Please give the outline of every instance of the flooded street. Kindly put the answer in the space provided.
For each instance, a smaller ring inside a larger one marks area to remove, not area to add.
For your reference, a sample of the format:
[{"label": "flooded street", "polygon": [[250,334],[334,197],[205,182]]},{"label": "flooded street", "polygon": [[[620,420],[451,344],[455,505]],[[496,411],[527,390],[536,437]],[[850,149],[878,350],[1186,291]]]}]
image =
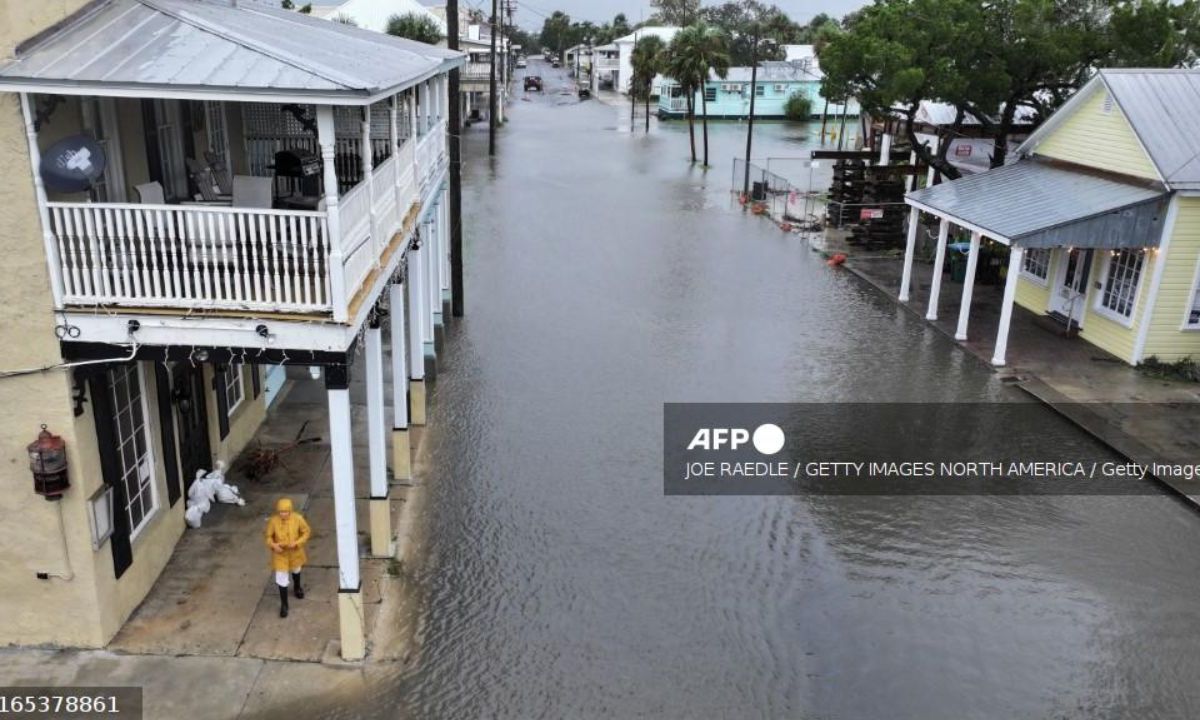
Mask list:
[{"label": "flooded street", "polygon": [[[846,272],[829,268],[801,239],[744,212],[729,199],[731,161],[744,151],[744,124],[710,125],[712,170],[689,166],[686,122],[629,133],[628,107],[574,99],[564,73],[532,62],[547,81],[544,95],[516,93],[494,162],[488,160],[484,125],[465,133],[466,317],[448,325],[420,461],[426,487],[424,561],[413,571],[419,587],[422,642],[409,672],[392,678],[355,716],[448,718],[703,717],[923,718],[1190,717],[1200,716],[1200,552],[1200,516],[1165,494],[1123,497],[665,497],[662,491],[663,402],[1003,401],[1019,394],[953,343]],[[765,122],[756,138],[755,156],[798,157],[816,128]]]}]

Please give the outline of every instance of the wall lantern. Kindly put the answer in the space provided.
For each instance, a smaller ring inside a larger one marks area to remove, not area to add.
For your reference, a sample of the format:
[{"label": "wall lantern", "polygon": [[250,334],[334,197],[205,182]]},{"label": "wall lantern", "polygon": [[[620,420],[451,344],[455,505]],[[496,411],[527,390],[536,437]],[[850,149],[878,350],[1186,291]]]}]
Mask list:
[{"label": "wall lantern", "polygon": [[26,447],[30,460],[30,467],[34,477],[35,491],[49,501],[59,500],[64,492],[69,488],[65,443],[62,438],[49,432],[43,423],[37,440]]}]

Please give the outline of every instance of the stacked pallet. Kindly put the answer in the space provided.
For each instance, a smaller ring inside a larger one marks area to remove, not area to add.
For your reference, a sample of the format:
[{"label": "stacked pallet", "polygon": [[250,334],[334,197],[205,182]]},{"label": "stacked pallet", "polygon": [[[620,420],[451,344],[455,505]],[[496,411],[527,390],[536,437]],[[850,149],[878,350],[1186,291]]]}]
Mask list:
[{"label": "stacked pallet", "polygon": [[879,250],[902,246],[904,242],[904,221],[907,209],[903,202],[906,176],[901,174],[897,166],[876,166],[865,169],[860,209],[855,218],[856,223],[851,229],[850,243],[872,250]]}]

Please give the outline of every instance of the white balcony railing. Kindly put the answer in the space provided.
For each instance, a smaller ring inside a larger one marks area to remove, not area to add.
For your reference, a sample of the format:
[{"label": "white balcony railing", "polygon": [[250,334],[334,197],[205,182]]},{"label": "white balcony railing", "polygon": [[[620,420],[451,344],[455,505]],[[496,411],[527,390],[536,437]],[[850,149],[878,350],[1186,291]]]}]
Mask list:
[{"label": "white balcony railing", "polygon": [[63,304],[104,304],[293,312],[329,311],[332,307],[329,274],[330,243],[325,213],[188,205],[102,204],[51,202],[48,207],[64,289]]},{"label": "white balcony railing", "polygon": [[344,320],[351,301],[373,269],[381,265],[383,253],[429,184],[445,165],[446,124],[440,121],[415,142],[405,140],[397,153],[373,169],[371,183],[361,182],[339,199],[339,238],[329,235],[327,212],[242,208],[208,205],[169,205],[47,202],[55,255],[54,262],[62,278],[61,305],[147,307],[331,314],[335,320]]}]

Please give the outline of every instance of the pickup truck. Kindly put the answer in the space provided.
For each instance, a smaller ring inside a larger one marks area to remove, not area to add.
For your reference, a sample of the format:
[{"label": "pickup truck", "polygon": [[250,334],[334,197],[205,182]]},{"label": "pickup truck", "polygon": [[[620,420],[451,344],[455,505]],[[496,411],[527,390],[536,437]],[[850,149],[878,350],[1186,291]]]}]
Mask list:
[{"label": "pickup truck", "polygon": [[526,92],[533,90],[540,92],[543,91],[543,84],[542,79],[538,76],[526,76],[524,80],[524,89]]}]

